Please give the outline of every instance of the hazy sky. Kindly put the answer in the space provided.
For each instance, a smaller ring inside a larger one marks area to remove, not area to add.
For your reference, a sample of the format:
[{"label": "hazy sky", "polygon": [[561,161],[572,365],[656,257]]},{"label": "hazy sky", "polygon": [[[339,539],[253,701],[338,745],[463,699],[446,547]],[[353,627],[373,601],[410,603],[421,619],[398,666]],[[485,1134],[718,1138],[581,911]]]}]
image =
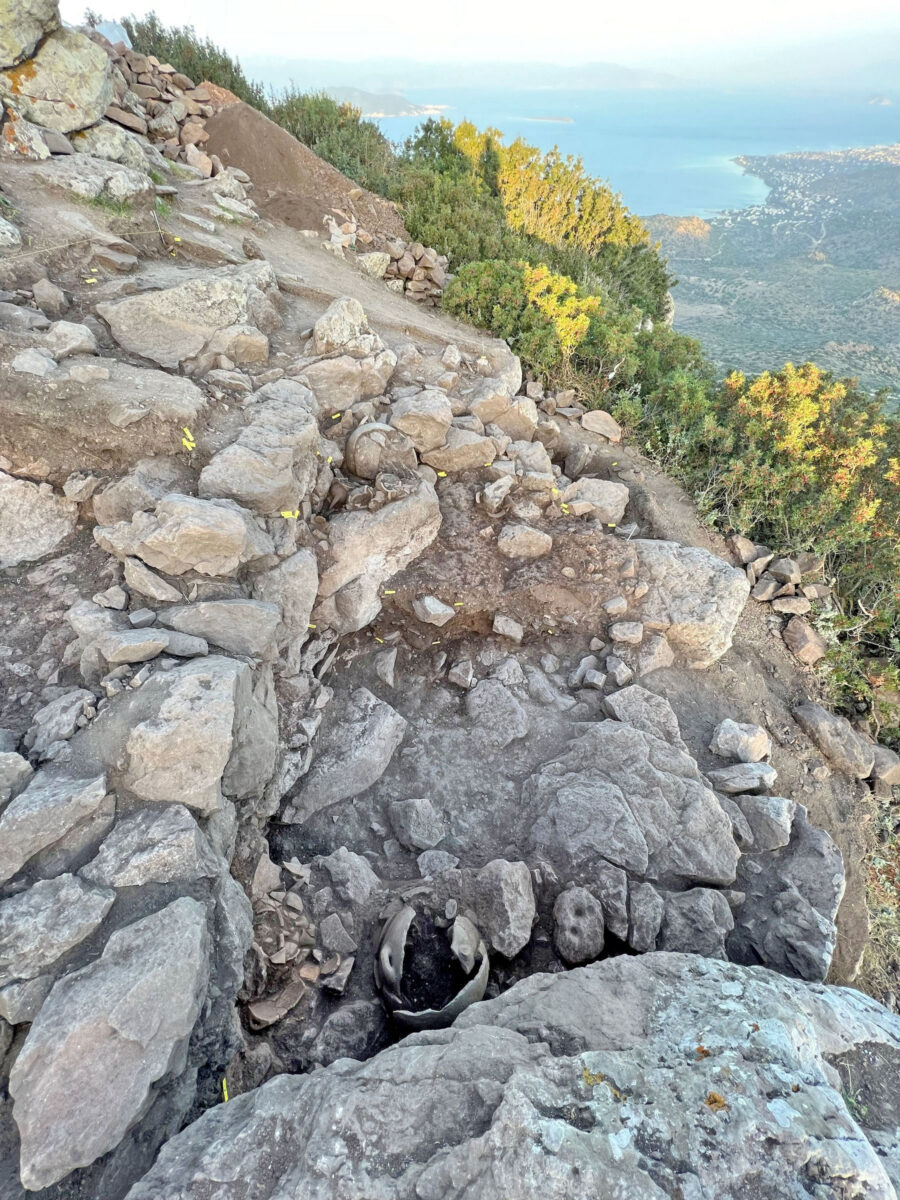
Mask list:
[{"label": "hazy sky", "polygon": [[[886,57],[896,55],[900,44],[900,6],[896,0],[754,0],[750,4],[724,0],[644,0],[639,3],[579,0],[550,4],[545,0],[455,0],[440,5],[421,0],[390,0],[373,8],[372,0],[345,0],[340,4],[302,0],[190,0],[120,0],[94,0],[90,6],[107,18],[154,10],[166,24],[194,23],[195,28],[238,56],[271,54],[302,58],[356,59],[386,56],[435,61],[441,58],[527,60],[566,62],[605,61],[632,65],[664,63],[677,74],[680,62],[707,58],[721,49],[730,55],[791,42],[878,31]],[[61,0],[63,18],[73,23],[82,20],[85,0]]]}]

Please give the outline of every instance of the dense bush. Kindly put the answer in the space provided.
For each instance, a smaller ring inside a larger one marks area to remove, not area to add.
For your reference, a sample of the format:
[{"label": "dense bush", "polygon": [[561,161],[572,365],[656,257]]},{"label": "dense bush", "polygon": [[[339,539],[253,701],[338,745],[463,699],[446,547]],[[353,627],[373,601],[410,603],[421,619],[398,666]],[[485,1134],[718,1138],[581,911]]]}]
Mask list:
[{"label": "dense bush", "polygon": [[372,190],[383,190],[394,163],[394,155],[390,144],[374,122],[362,120],[360,110],[347,103],[339,103],[322,93],[303,94],[292,87],[270,97],[268,115],[300,141],[347,176]]}]

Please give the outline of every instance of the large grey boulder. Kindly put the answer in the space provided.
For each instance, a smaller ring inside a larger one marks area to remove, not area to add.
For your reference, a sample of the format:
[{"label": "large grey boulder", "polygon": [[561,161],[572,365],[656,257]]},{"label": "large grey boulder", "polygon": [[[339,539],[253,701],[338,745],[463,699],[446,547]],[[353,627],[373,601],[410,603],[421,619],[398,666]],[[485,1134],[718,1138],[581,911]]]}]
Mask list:
[{"label": "large grey boulder", "polygon": [[637,577],[651,585],[641,604],[641,618],[645,627],[663,632],[674,650],[685,659],[688,667],[707,668],[730,647],[734,628],[749,595],[749,584],[745,574],[701,548],[685,546],[673,542],[635,539],[631,543],[638,555]]},{"label": "large grey boulder", "polygon": [[154,195],[154,185],[149,175],[144,172],[86,154],[54,157],[46,161],[27,165],[23,169],[30,179],[51,188],[58,188],[84,200],[97,200],[139,206],[150,204]]},{"label": "large grey boulder", "polygon": [[408,437],[418,452],[423,453],[436,449],[444,444],[453,416],[451,405],[445,392],[434,389],[396,400],[392,405],[389,418],[390,424]]},{"label": "large grey boulder", "polygon": [[608,720],[597,723],[527,781],[522,792],[533,819],[531,836],[534,848],[548,859],[565,880],[590,883],[595,865],[607,861],[640,878],[681,880],[726,885],[734,881],[739,855],[730,820],[700,775],[696,763],[683,748],[637,728]]},{"label": "large grey boulder", "polygon": [[209,940],[205,905],[184,896],[161,910],[113,933],[99,959],[57,981],[30,1030],[11,1072],[9,1086],[21,1141],[20,1174],[23,1185],[30,1190],[45,1188],[115,1148],[131,1125],[146,1111],[154,1083],[170,1072],[184,1070],[189,1038],[202,1008],[208,982]]},{"label": "large grey boulder", "polygon": [[325,407],[332,412],[341,412],[359,401],[375,397],[383,394],[392,376],[397,359],[393,351],[384,350],[361,359],[345,354],[332,358],[323,359],[306,367],[299,379],[310,387]]},{"label": "large grey boulder", "polygon": [[27,787],[8,803],[0,815],[0,884],[10,879],[35,855],[65,838],[81,824],[87,822],[100,807],[106,797],[106,777],[102,775],[93,778],[71,779],[41,771],[33,777]]},{"label": "large grey boulder", "polygon": [[[279,292],[274,271],[268,262],[255,260],[236,267],[229,266],[205,272],[172,287],[149,291],[97,305],[97,312],[107,323],[116,341],[126,350],[170,369],[191,363],[205,351],[228,354],[234,362],[260,361],[257,352],[258,337],[281,324],[272,302]],[[247,327],[252,335],[242,344],[240,331]],[[267,344],[261,361],[268,358]]]},{"label": "large grey boulder", "polygon": [[496,951],[510,958],[519,953],[530,940],[536,909],[529,868],[526,863],[495,859],[485,865],[475,876],[473,900],[479,928]]},{"label": "large grey boulder", "polygon": [[[183,804],[206,815],[222,808],[223,779],[238,748],[238,724],[251,708],[250,670],[244,663],[218,656],[209,656],[152,678],[143,686],[138,702],[148,715],[127,730],[124,751],[123,786],[137,797],[147,802]],[[110,742],[103,747],[112,759],[120,753],[118,746]]]},{"label": "large grey boulder", "polygon": [[250,513],[229,500],[207,500],[171,493],[158,502],[154,513],[137,512],[130,521],[95,528],[94,537],[101,547],[120,558],[138,557],[151,567],[171,575],[182,575],[191,569],[208,576],[232,575],[242,565],[272,555],[274,548],[271,538],[256,525]]},{"label": "large grey boulder", "polygon": [[261,388],[248,411],[250,419],[234,442],[217,453],[201,471],[198,486],[200,496],[231,499],[263,515],[297,510],[316,482],[318,467],[316,453],[320,432],[315,418],[318,408],[316,398],[308,388],[293,380],[281,380]]},{"label": "large grey boulder", "polygon": [[699,954],[709,958],[726,959],[725,940],[735,925],[727,898],[720,892],[706,888],[693,888],[684,892],[667,896],[658,945],[661,950]]},{"label": "large grey boulder", "polygon": [[[68,133],[94,124],[101,118],[112,101],[113,89],[110,60],[103,49],[80,32],[65,27],[54,30],[45,40],[27,66],[0,74],[0,92],[22,117],[46,128],[62,133]],[[21,15],[23,5],[15,2],[13,10]]]},{"label": "large grey boulder", "polygon": [[311,548],[302,548],[270,570],[253,577],[252,592],[254,599],[278,606],[281,612],[281,621],[276,630],[276,644],[285,654],[288,673],[297,668],[300,645],[308,637],[311,615],[319,585],[317,560]]},{"label": "large grey boulder", "polygon": [[84,879],[107,888],[139,887],[147,884],[190,883],[199,878],[215,876],[225,865],[215,853],[190,812],[181,804],[173,803],[164,806],[141,809],[120,819],[101,845],[97,854],[79,873]]},{"label": "large grey boulder", "polygon": [[0,68],[10,67],[29,57],[34,51],[41,38],[59,26],[59,13],[57,0],[7,0],[0,12]]},{"label": "large grey boulder", "polygon": [[116,894],[107,887],[96,887],[70,874],[64,874],[55,878],[37,882],[29,889],[0,902],[0,989],[17,981],[29,980],[44,973],[97,929],[112,905]]},{"label": "large grey boulder", "polygon": [[657,953],[641,957],[619,956],[560,974],[531,976],[493,1000],[471,1006],[446,1030],[417,1033],[364,1063],[344,1059],[312,1074],[283,1076],[210,1111],[166,1145],[149,1173],[129,1191],[127,1200],[274,1200],[279,1197],[443,1200],[454,1195],[489,1200],[570,1200],[589,1196],[649,1200],[712,1197],[783,1198],[813,1194],[896,1200],[888,1172],[900,1095],[900,1019],[857,991],[808,986],[764,971],[688,955]]},{"label": "large grey boulder", "polygon": [[810,825],[805,807],[797,805],[789,843],[776,851],[745,854],[740,863],[735,888],[746,895],[743,904],[735,911],[735,927],[728,940],[728,954],[734,961],[762,965],[792,976],[813,981],[826,978],[836,944],[835,918],[844,892],[845,878],[841,853],[827,833]]},{"label": "large grey boulder", "polygon": [[795,720],[837,769],[853,777],[860,779],[868,777],[872,772],[875,760],[875,747],[862,739],[844,717],[830,712],[821,706],[812,702],[806,702],[796,707],[793,713]]},{"label": "large grey boulder", "polygon": [[281,621],[281,611],[276,604],[240,598],[204,601],[163,610],[157,615],[161,623],[169,628],[201,638],[232,653],[256,657],[272,657],[275,650],[275,633]]},{"label": "large grey boulder", "polygon": [[605,525],[616,525],[622,520],[629,498],[628,488],[619,482],[583,477],[570,484],[563,492],[562,501],[574,516],[587,515]]},{"label": "large grey boulder", "polygon": [[[173,458],[153,457],[138,460],[130,471],[94,494],[92,501],[94,515],[98,525],[105,526],[131,520],[137,511],[153,509],[158,501],[170,493],[180,493],[189,481],[189,473],[182,462]],[[152,370],[142,373],[185,384],[202,398],[202,394],[191,381],[177,379],[161,371]],[[154,597],[152,591],[142,593]]]},{"label": "large grey boulder", "polygon": [[320,575],[316,621],[329,624],[338,632],[353,632],[368,624],[382,608],[379,590],[384,582],[406,566],[434,541],[441,523],[441,511],[433,485],[423,481],[414,492],[375,511],[364,510],[340,513],[329,522],[329,541],[320,558]]},{"label": "large grey boulder", "polygon": [[313,330],[312,349],[315,354],[322,356],[338,354],[348,354],[361,358],[384,349],[381,340],[371,329],[365,312],[359,301],[352,297],[343,296],[334,300],[325,312],[316,322]]},{"label": "large grey boulder", "polygon": [[744,762],[758,762],[768,757],[771,752],[771,738],[765,729],[757,725],[741,723],[725,718],[714,730],[709,749],[717,756],[734,759]]},{"label": "large grey boulder", "polygon": [[56,493],[49,484],[36,484],[0,471],[0,568],[37,560],[52,551],[74,531],[78,513],[78,505]]},{"label": "large grey boulder", "polygon": [[283,820],[301,822],[319,810],[365,791],[383,775],[406,732],[407,722],[396,710],[364,688],[358,688],[350,697],[338,728],[332,731],[330,739],[320,750]]}]

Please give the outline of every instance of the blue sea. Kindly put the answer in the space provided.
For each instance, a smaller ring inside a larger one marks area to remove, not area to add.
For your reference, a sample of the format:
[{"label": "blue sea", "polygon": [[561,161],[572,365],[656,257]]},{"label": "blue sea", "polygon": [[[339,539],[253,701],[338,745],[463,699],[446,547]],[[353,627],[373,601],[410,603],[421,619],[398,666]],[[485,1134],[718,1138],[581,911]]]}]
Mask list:
[{"label": "blue sea", "polygon": [[[674,90],[581,91],[545,90],[504,92],[469,88],[404,92],[413,103],[445,105],[444,115],[455,122],[468,118],[479,127],[494,126],[511,139],[519,136],[545,150],[557,145],[563,152],[581,156],[591,173],[607,180],[634,213],[709,216],[723,210],[763,202],[768,188],[761,181],[744,173],[732,160],[736,155],[762,155],[802,150],[825,150],[900,142],[900,95],[892,96],[893,105],[869,105],[867,94],[781,93]],[[424,118],[380,118],[379,125],[392,141],[403,141]]]}]

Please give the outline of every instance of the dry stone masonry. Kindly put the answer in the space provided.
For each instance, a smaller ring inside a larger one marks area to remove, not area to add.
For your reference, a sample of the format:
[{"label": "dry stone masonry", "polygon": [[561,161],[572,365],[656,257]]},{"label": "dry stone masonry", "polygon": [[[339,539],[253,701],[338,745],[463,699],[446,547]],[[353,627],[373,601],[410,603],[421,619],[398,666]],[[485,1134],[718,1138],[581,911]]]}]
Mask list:
[{"label": "dry stone masonry", "polygon": [[[0,20],[0,89],[5,107],[0,186],[16,200],[9,233],[0,232],[0,1193],[11,1200],[184,1200],[298,1196],[476,1196],[575,1197],[609,1192],[651,1197],[842,1195],[895,1200],[900,1182],[900,1023],[859,992],[823,984],[830,971],[850,981],[854,948],[838,950],[842,903],[857,870],[817,820],[818,789],[841,804],[900,783],[900,761],[798,691],[776,719],[773,696],[717,690],[750,596],[769,604],[799,660],[804,604],[828,602],[818,563],[783,559],[735,538],[739,568],[708,549],[664,536],[647,516],[649,482],[612,416],[524,378],[509,348],[407,303],[437,301],[448,264],[422,245],[378,247],[348,212],[328,230],[334,257],[317,240],[256,219],[250,179],[202,151],[209,96],[166,64],[63,27],[50,0],[15,0]],[[121,240],[102,211],[74,198],[124,198],[146,214],[159,190],[197,223],[180,251],[164,238]],[[19,255],[49,209],[79,248]]]}]

